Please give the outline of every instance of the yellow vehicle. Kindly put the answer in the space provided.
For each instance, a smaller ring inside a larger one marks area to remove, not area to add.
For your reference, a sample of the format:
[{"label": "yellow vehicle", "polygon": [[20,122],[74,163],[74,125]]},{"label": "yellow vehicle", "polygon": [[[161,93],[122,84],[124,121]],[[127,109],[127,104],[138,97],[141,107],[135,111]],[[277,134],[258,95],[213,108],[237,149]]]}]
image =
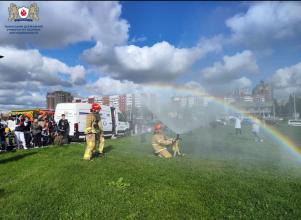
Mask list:
[{"label": "yellow vehicle", "polygon": [[17,110],[12,110],[10,113],[11,116],[16,116],[21,114],[29,117],[31,121],[32,120],[34,119],[32,118],[38,118],[38,116],[43,115],[52,116],[54,115],[54,111],[42,109],[21,109]]}]

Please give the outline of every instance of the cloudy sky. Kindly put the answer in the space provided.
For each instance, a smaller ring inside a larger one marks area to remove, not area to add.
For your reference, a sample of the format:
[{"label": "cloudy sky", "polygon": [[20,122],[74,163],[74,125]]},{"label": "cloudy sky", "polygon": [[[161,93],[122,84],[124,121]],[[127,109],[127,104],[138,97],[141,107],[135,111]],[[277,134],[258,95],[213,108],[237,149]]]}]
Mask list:
[{"label": "cloudy sky", "polygon": [[[45,96],[47,91],[62,90],[69,91],[78,96],[105,95],[151,91],[153,84],[179,84],[201,89],[215,95],[227,94],[236,88],[253,87],[261,80],[273,83],[277,96],[285,98],[292,92],[301,92],[301,2],[193,2],[187,3],[181,2],[169,3],[157,2],[38,2],[40,20],[36,22],[8,22],[8,9],[10,2],[0,2],[0,54],[5,56],[0,62],[0,109],[6,109],[24,107],[45,107]],[[39,34],[33,35],[10,35],[4,25],[30,24],[44,25]],[[33,2],[14,2],[18,6],[28,6]]]}]

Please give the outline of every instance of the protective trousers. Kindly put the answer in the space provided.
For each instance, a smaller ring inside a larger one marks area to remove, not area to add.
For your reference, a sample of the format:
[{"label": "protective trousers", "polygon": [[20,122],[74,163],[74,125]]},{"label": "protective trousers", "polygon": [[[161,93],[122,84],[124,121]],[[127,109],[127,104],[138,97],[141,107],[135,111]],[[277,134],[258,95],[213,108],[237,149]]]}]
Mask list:
[{"label": "protective trousers", "polygon": [[84,158],[82,159],[89,160],[90,160],[92,156],[93,151],[96,149],[99,153],[103,153],[104,145],[104,138],[102,134],[100,133],[95,133],[97,134],[91,133],[89,134],[87,134],[86,137],[87,146],[84,154]]},{"label": "protective trousers", "polygon": [[176,140],[172,146],[173,154],[174,157],[178,156],[176,155],[181,155],[179,145],[179,140]]},{"label": "protective trousers", "polygon": [[172,156],[169,151],[165,150],[167,149],[162,149],[159,153],[158,151],[158,156],[161,157],[168,158],[172,158]]}]

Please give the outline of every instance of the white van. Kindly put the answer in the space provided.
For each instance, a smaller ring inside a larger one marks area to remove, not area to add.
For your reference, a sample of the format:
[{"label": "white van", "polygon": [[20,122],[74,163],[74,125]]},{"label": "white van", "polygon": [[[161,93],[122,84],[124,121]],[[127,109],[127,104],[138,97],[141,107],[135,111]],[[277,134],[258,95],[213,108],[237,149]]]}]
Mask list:
[{"label": "white van", "polygon": [[[56,107],[54,120],[58,123],[61,118],[61,114],[65,114],[66,119],[69,121],[70,128],[69,135],[71,139],[76,140],[83,138],[85,138],[84,132],[86,124],[86,117],[90,112],[91,104],[87,103],[59,103]],[[125,119],[124,115],[117,109],[113,107],[102,105],[102,110],[101,108],[100,114],[102,121],[104,129],[104,137],[111,137],[115,135],[124,135],[128,133],[129,127],[129,123]]]},{"label": "white van", "polygon": [[301,119],[292,119],[288,121],[288,126],[301,126]]},{"label": "white van", "polygon": [[128,123],[125,116],[119,109],[115,109],[114,114],[115,112],[116,124],[116,129],[115,134],[119,136],[122,136],[129,135],[129,121]]}]

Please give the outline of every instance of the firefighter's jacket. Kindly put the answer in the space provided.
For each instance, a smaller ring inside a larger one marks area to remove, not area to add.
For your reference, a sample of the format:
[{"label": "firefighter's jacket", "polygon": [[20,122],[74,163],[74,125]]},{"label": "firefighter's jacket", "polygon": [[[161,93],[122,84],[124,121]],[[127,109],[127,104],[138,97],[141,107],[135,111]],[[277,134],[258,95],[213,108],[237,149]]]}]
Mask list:
[{"label": "firefighter's jacket", "polygon": [[86,126],[85,133],[87,134],[92,133],[96,134],[97,133],[103,133],[103,125],[99,114],[97,113],[90,113],[87,115],[86,122]]},{"label": "firefighter's jacket", "polygon": [[152,138],[152,145],[155,152],[156,153],[158,153],[163,150],[167,148],[165,147],[171,145],[174,143],[172,138],[167,138],[169,137],[162,135],[164,134],[154,134]]}]

